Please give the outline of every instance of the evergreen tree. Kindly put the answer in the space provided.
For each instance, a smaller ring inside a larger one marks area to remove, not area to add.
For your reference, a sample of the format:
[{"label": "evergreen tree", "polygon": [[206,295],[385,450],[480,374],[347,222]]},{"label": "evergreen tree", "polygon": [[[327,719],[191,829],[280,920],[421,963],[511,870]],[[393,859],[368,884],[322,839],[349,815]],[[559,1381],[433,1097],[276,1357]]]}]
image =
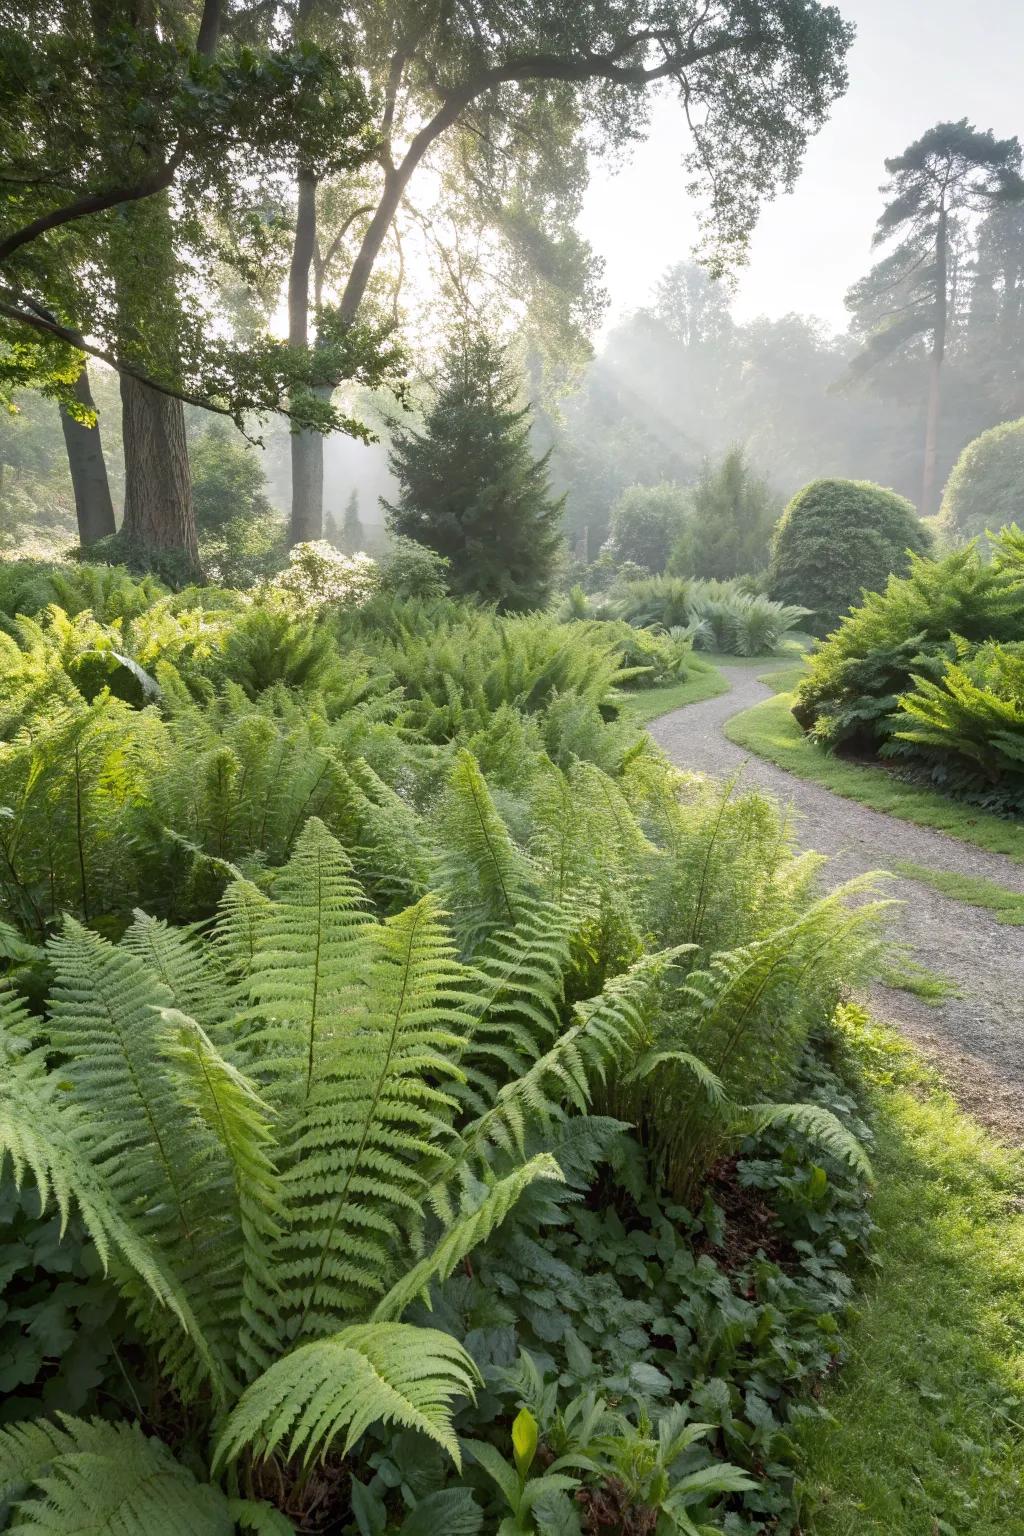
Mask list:
[{"label": "evergreen tree", "polygon": [[957,292],[965,286],[959,258],[972,216],[1024,201],[1024,181],[1020,173],[1022,154],[1018,139],[996,140],[990,131],[980,132],[965,119],[937,124],[900,155],[884,162],[891,179],[882,190],[891,195],[878,221],[873,244],[893,248],[850,292],[846,300],[853,316],[853,328],[864,336],[867,344],[851,370],[856,377],[897,356],[928,350],[928,398],[920,512],[926,516],[936,511],[938,435],[943,364],[958,311]]},{"label": "evergreen tree", "polygon": [[344,553],[353,554],[365,550],[365,532],[359,513],[359,502],[358,491],[353,488],[346,504],[340,536],[340,547]]},{"label": "evergreen tree", "polygon": [[772,532],[782,509],[779,499],[769,484],[754,472],[741,446],[732,447],[717,466],[706,461],[692,495],[692,507],[669,563],[671,572],[703,578],[729,579],[763,570],[768,564]]},{"label": "evergreen tree", "polygon": [[560,525],[563,501],[552,496],[548,475],[548,454],[535,458],[530,445],[530,407],[519,405],[519,380],[505,349],[484,333],[462,330],[445,351],[436,398],[421,431],[399,431],[391,453],[391,467],[402,488],[397,504],[384,503],[391,532],[429,547],[450,561],[449,583],[455,593],[474,593],[506,610],[521,611],[543,605],[549,594],[561,541]]}]

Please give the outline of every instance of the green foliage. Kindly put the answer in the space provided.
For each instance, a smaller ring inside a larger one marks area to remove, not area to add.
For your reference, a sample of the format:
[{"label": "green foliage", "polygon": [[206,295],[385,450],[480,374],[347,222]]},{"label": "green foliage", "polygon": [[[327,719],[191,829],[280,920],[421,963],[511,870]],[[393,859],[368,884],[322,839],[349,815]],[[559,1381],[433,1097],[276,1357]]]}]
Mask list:
[{"label": "green foliage", "polygon": [[395,436],[390,465],[401,486],[398,502],[386,505],[390,530],[426,546],[449,561],[449,581],[453,592],[476,595],[509,611],[522,611],[542,606],[550,591],[560,544],[561,502],[550,495],[546,458],[535,459],[530,443],[529,407],[519,405],[521,386],[505,350],[483,333],[462,332],[444,354],[436,397],[426,414],[423,431],[400,429]]},{"label": "green foliage", "polygon": [[1022,784],[1019,730],[1021,703],[1021,570],[1018,532],[1012,525],[993,540],[994,559],[984,563],[973,544],[938,561],[915,559],[909,577],[891,579],[884,594],[871,594],[817,650],[797,694],[793,714],[826,747],[865,749],[900,762],[944,791],[961,795],[995,811],[1014,811],[1021,802]]},{"label": "green foliage", "polygon": [[[567,1529],[623,1485],[629,1510],[700,1529],[730,1506],[783,1508],[789,1496],[750,1435],[743,1396],[774,1357],[780,1393],[825,1368],[835,1345],[815,1321],[817,1350],[787,1343],[803,1302],[776,1315],[777,1294],[803,1294],[777,1275],[757,1306],[696,1248],[698,1225],[679,1206],[660,1216],[664,1179],[698,1199],[709,1162],[749,1137],[810,1148],[842,1179],[864,1171],[831,1106],[787,1104],[795,1060],[867,950],[874,909],[858,890],[815,901],[813,860],[794,858],[783,822],[767,801],[685,782],[632,727],[617,722],[625,647],[643,633],[617,624],[502,615],[449,600],[388,598],[302,620],[290,599],[254,602],[193,593],[158,599],[143,615],[108,624],[51,610],[2,637],[13,685],[0,769],[4,805],[0,945],[0,1144],[22,1189],[13,1286],[44,1341],[47,1270],[27,1266],[63,1225],[88,1287],[65,1304],[101,1321],[93,1352],[20,1353],[19,1412],[73,1411],[74,1421],[34,1420],[0,1439],[21,1521],[104,1517],[98,1499],[117,1497],[127,1536],[147,1529],[150,1486],[184,1530],[284,1532],[323,1508],[369,1532],[497,1529],[504,1517],[539,1531]],[[535,1424],[577,1462],[556,1473],[522,1447],[511,1476],[541,1486],[502,1513],[482,1467],[506,1444],[513,1389],[502,1372],[521,1345],[539,1355],[556,1346],[565,1383],[618,1400],[611,1417],[564,1402]],[[626,1192],[641,1220],[627,1247],[654,1222],[675,1257],[640,1330],[621,1327],[641,1300],[635,1272],[609,1283],[612,1226],[599,1229],[577,1278],[567,1257],[598,1210],[616,1220]],[[82,658],[112,655],[114,644],[160,683],[152,702],[87,694]],[[130,1350],[129,1380],[151,1383],[143,1402],[108,1384],[114,1335]],[[689,1433],[695,1424],[726,1424],[721,1392],[701,1393],[711,1364],[728,1375],[728,1440]],[[844,1288],[832,1259],[810,1314],[836,1312]],[[607,1159],[620,1169],[611,1207],[601,1193]],[[661,1325],[692,1301],[704,1322]],[[458,1473],[459,1441],[487,1448]],[[603,1363],[592,1382],[572,1335]],[[113,1457],[102,1491],[78,1484]],[[17,932],[51,938],[45,956]],[[719,1352],[701,1364],[702,1334]]]},{"label": "green foliage", "polygon": [[983,433],[964,448],[951,472],[944,491],[939,521],[944,533],[960,543],[1015,523],[1024,525],[1024,420],[1003,422]]},{"label": "green foliage", "polygon": [[768,563],[772,533],[781,509],[780,501],[767,482],[756,474],[741,447],[732,447],[716,467],[706,460],[692,495],[692,503],[671,554],[668,568],[679,575],[726,580],[765,569]]},{"label": "green foliage", "polygon": [[444,597],[448,590],[449,559],[424,545],[400,536],[393,539],[391,548],[380,562],[380,591],[388,598],[432,599]]},{"label": "green foliage", "polygon": [[742,588],[737,582],[693,581],[677,576],[663,575],[621,582],[609,593],[606,612],[639,627],[659,626],[690,640],[697,648],[744,656],[771,653],[788,633],[802,624],[808,611],[800,606],[788,606]]},{"label": "green foliage", "polygon": [[193,438],[189,446],[189,463],[202,566],[211,578],[233,587],[247,587],[274,572],[282,563],[285,553],[284,525],[265,495],[266,479],[258,453],[226,421],[212,417]]},{"label": "green foliage", "polygon": [[665,482],[654,486],[634,485],[626,489],[612,508],[607,548],[616,564],[631,562],[654,576],[665,571],[691,509],[690,493],[678,484]]},{"label": "green foliage", "polygon": [[105,565],[55,563],[23,559],[0,562],[0,624],[19,616],[35,617],[53,603],[73,617],[87,609],[101,623],[133,618],[145,613],[167,590],[152,574],[137,578],[124,567]]},{"label": "green foliage", "polygon": [[865,482],[823,479],[804,487],[787,506],[774,537],[769,581],[772,594],[784,602],[805,604],[813,612],[812,633],[827,634],[864,593],[880,591],[891,574],[904,575],[910,567],[908,552],[927,555],[932,544],[911,503],[892,492]]}]

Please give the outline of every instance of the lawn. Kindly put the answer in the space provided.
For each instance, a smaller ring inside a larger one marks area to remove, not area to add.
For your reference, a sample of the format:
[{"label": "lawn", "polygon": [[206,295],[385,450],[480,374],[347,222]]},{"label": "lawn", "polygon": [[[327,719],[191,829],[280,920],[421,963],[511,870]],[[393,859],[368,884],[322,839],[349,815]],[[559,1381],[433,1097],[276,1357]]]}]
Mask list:
[{"label": "lawn", "polygon": [[802,778],[816,782],[843,797],[852,799],[880,812],[941,831],[986,850],[1024,861],[1024,826],[966,806],[927,789],[904,784],[882,768],[851,763],[821,750],[803,733],[791,714],[792,694],[782,692],[729,719],[724,726],[725,735],[736,744]]},{"label": "lawn", "polygon": [[685,680],[665,686],[628,693],[625,713],[636,723],[643,724],[679,708],[716,696],[729,691],[729,683],[714,664],[701,657],[688,662],[688,674]]},{"label": "lawn", "polygon": [[1024,1159],[993,1141],[935,1085],[906,1046],[882,1029],[864,1028],[855,1044],[869,1079],[876,1109],[877,1273],[861,1291],[854,1320],[846,1329],[850,1360],[822,1401],[832,1419],[809,1424],[801,1436],[808,1458],[809,1536],[1024,1536],[1024,1313],[1019,1302],[1024,1290]]}]

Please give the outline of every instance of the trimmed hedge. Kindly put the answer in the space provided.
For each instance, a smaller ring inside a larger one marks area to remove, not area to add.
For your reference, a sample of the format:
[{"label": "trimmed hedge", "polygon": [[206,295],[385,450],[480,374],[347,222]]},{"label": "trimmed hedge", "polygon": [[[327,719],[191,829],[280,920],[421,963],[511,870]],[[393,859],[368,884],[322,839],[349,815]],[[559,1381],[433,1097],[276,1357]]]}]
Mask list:
[{"label": "trimmed hedge", "polygon": [[942,532],[959,543],[976,537],[988,530],[997,531],[1002,527],[1015,522],[1024,525],[1024,418],[995,426],[974,439],[961,453],[946,483],[940,514]]},{"label": "trimmed hedge", "polygon": [[772,597],[787,604],[802,604],[814,612],[807,629],[821,636],[831,631],[864,591],[880,591],[892,573],[903,575],[909,568],[908,550],[927,556],[934,542],[909,501],[893,492],[868,482],[821,478],[804,487],[790,502],[778,524],[773,543],[769,585]]}]

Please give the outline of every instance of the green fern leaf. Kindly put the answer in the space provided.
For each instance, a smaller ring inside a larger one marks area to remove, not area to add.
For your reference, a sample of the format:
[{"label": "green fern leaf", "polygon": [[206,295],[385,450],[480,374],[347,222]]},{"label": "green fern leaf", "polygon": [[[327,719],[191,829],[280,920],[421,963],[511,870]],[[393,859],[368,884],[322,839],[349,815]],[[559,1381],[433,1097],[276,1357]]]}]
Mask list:
[{"label": "green fern leaf", "polygon": [[247,1449],[264,1458],[283,1445],[287,1458],[301,1456],[306,1467],[343,1435],[342,1454],[347,1454],[371,1424],[381,1422],[419,1431],[443,1447],[459,1467],[461,1454],[452,1423],[452,1405],[459,1396],[473,1397],[481,1376],[471,1358],[459,1343],[444,1333],[397,1323],[372,1323],[348,1327],[330,1337],[301,1346],[271,1367],[246,1390],[226,1422],[215,1452],[214,1470],[220,1470]]},{"label": "green fern leaf", "polygon": [[281,1184],[290,1218],[275,1261],[297,1307],[290,1335],[328,1334],[386,1290],[394,1275],[395,1254],[403,1249],[403,1233],[420,1219],[425,1170],[447,1164],[455,1102],[444,1086],[459,1076],[455,1063],[471,1021],[466,1008],[466,971],[457,961],[452,942],[432,895],[368,931],[356,996],[359,1007],[331,1036],[330,1070],[287,1133],[289,1161]]},{"label": "green fern leaf", "polygon": [[277,877],[275,897],[260,926],[250,983],[252,1001],[266,1023],[261,1029],[259,1042],[264,1071],[272,1075],[275,1097],[283,1103],[304,1102],[331,1069],[331,1042],[338,1019],[351,1014],[371,917],[346,853],[318,819],[311,818],[299,836],[293,856]]},{"label": "green fern leaf", "polygon": [[491,1186],[481,1202],[449,1226],[432,1252],[405,1274],[378,1303],[372,1314],[372,1322],[385,1322],[400,1319],[405,1310],[418,1296],[428,1300],[431,1282],[445,1280],[468,1254],[481,1245],[506,1218],[526,1187],[539,1178],[563,1182],[563,1173],[554,1157],[542,1153]]},{"label": "green fern leaf", "polygon": [[36,1419],[0,1430],[0,1501],[17,1494],[15,1528],[32,1536],[156,1536],[233,1536],[234,1524],[227,1501],[219,1489],[199,1483],[159,1440],[147,1438],[136,1425],[79,1420],[62,1415],[58,1424]]},{"label": "green fern leaf", "polygon": [[847,1130],[832,1112],[819,1105],[808,1103],[788,1104],[757,1104],[738,1108],[733,1118],[733,1129],[743,1134],[758,1135],[770,1128],[790,1128],[850,1168],[867,1181],[873,1181],[873,1169],[861,1143]]}]

